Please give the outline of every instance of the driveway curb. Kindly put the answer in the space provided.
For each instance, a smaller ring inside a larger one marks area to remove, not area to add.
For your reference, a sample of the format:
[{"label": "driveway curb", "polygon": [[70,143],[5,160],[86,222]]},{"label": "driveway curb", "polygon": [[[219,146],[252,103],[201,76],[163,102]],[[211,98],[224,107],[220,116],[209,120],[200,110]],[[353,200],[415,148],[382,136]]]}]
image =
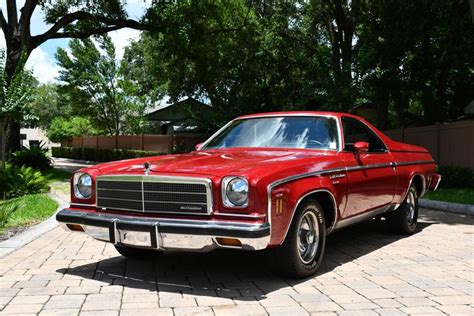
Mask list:
[{"label": "driveway curb", "polygon": [[56,211],[51,217],[44,221],[27,229],[27,230],[11,238],[0,243],[0,259],[31,242],[39,237],[44,234],[58,226],[58,224],[55,218],[56,213],[67,206],[67,202],[56,193],[48,193],[48,196],[55,200],[58,204],[58,207]]},{"label": "driveway curb", "polygon": [[474,205],[448,202],[423,199],[422,199],[418,201],[420,207],[444,211],[454,213],[474,216]]}]

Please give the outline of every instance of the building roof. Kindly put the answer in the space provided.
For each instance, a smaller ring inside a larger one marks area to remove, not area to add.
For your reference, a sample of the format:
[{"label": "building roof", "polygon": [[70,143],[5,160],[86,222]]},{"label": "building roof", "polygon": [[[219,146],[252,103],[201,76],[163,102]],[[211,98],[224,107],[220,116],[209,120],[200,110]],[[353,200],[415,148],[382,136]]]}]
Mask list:
[{"label": "building roof", "polygon": [[182,121],[189,118],[191,113],[196,113],[199,115],[204,112],[210,111],[213,109],[208,105],[193,98],[187,98],[177,102],[169,104],[161,104],[152,112],[146,115],[146,118],[151,121],[158,121],[177,122]]}]

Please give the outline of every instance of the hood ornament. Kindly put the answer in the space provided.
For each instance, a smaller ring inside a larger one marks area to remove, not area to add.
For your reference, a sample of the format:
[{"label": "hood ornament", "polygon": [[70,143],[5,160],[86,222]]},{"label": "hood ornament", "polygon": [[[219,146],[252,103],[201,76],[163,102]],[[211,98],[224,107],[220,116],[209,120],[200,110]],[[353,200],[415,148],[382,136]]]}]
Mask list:
[{"label": "hood ornament", "polygon": [[150,171],[151,171],[150,167],[150,163],[149,162],[145,162],[144,164],[145,174],[146,176],[149,175]]}]

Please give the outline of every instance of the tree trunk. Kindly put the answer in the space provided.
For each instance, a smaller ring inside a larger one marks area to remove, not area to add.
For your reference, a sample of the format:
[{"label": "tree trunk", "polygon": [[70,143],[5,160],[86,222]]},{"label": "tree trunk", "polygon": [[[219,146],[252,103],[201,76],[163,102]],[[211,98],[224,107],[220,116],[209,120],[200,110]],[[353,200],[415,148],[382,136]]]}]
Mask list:
[{"label": "tree trunk", "polygon": [[6,128],[7,117],[5,116],[1,123],[0,127],[1,139],[1,170],[5,170],[6,162]]},{"label": "tree trunk", "polygon": [[[6,88],[8,89],[15,75],[18,71],[19,66],[24,66],[20,64],[22,56],[23,50],[25,49],[21,42],[21,39],[19,35],[14,35],[11,39],[7,46],[7,55],[5,68],[6,74]],[[6,152],[11,153],[20,150],[21,146],[20,131],[20,122],[10,117],[4,123],[3,129],[6,138],[5,142],[6,148]]]}]

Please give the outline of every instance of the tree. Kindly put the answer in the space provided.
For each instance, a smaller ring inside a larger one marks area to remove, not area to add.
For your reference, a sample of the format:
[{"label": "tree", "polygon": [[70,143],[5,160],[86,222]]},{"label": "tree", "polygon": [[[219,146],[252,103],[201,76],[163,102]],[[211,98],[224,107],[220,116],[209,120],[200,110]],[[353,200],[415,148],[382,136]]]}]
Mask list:
[{"label": "tree", "polygon": [[61,142],[71,140],[75,136],[89,135],[93,135],[97,134],[97,132],[89,120],[89,119],[82,117],[75,117],[67,118],[61,117],[57,117],[52,120],[49,126],[47,132],[47,137],[53,142]]},{"label": "tree", "polygon": [[32,102],[28,105],[29,111],[32,114],[29,120],[23,122],[29,126],[42,128],[43,130],[47,130],[54,118],[59,117],[71,117],[73,112],[71,102],[66,95],[59,93],[59,84],[48,83],[39,85],[34,89]]},{"label": "tree", "polygon": [[319,41],[313,44],[318,45],[326,46],[330,48],[330,60],[326,61],[331,65],[331,86],[327,88],[330,97],[334,107],[340,111],[352,111],[355,99],[354,84],[354,43],[358,24],[362,8],[364,2],[359,0],[313,0],[308,7],[306,16],[309,21],[308,26],[309,36],[315,38]]},{"label": "tree", "polygon": [[[6,131],[7,123],[11,118],[20,119],[27,115],[27,106],[31,100],[32,93],[31,92],[35,82],[35,80],[29,71],[21,70],[13,75],[10,83],[7,83],[7,77],[5,71],[5,56],[4,51],[0,51],[0,116],[1,152],[1,170],[5,169],[5,163],[7,158],[6,143]],[[24,64],[24,58],[20,61]]]},{"label": "tree", "polygon": [[126,74],[133,80],[138,82],[142,89],[141,93],[158,97],[165,95],[170,96],[173,102],[185,97],[193,97],[199,100],[209,101],[215,111],[213,117],[202,117],[195,115],[201,126],[210,131],[236,115],[253,112],[289,109],[306,106],[320,99],[320,94],[315,93],[318,78],[314,76],[309,77],[309,69],[318,68],[307,57],[302,43],[295,39],[301,36],[299,26],[302,22],[304,7],[291,2],[279,2],[269,5],[264,1],[253,1],[250,5],[240,0],[231,1],[184,1],[160,11],[163,28],[158,32],[143,34],[140,40],[132,44],[126,51],[124,59]]},{"label": "tree", "polygon": [[[147,105],[146,99],[135,97],[134,83],[130,80],[123,78],[120,67],[116,59],[114,46],[109,35],[96,36],[95,40],[89,39],[80,40],[76,39],[71,40],[69,46],[71,51],[70,56],[66,50],[59,48],[56,55],[60,68],[59,80],[63,82],[59,89],[62,94],[67,95],[74,114],[89,118],[96,128],[108,134],[113,135],[123,134],[131,131],[140,132],[140,123],[136,118],[142,119]],[[97,48],[95,42],[99,45]]]},{"label": "tree", "polygon": [[[0,9],[0,24],[5,37],[7,51],[5,73],[5,82],[7,87],[12,83],[14,75],[19,72],[20,63],[22,56],[27,60],[32,51],[48,40],[62,38],[86,38],[95,34],[101,34],[127,27],[142,30],[150,29],[146,22],[146,17],[149,12],[139,21],[128,18],[123,6],[124,1],[118,0],[111,0],[107,1],[97,0],[82,1],[78,0],[61,0],[53,1],[25,0],[22,8],[18,11],[17,0],[6,0],[6,17]],[[20,145],[19,131],[21,122],[11,116],[7,123],[7,147],[9,151],[18,149]],[[42,34],[32,35],[31,18],[34,12],[39,9],[44,12],[46,22],[52,26]]]}]

